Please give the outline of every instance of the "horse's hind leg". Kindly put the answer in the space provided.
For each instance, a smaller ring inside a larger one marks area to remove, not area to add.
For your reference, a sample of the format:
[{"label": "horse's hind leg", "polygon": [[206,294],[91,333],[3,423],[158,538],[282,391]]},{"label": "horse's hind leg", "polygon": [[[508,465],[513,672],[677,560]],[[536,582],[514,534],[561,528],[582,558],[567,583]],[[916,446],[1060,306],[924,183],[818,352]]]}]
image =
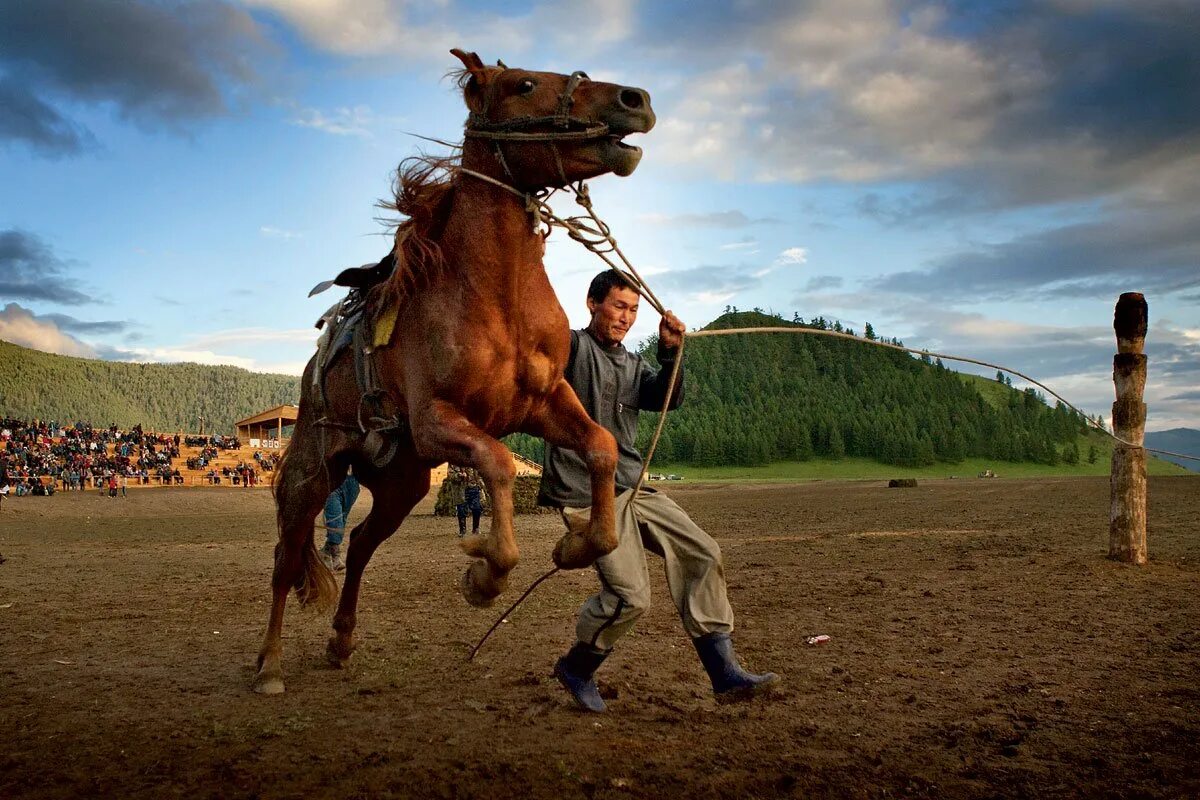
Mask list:
[{"label": "horse's hind leg", "polygon": [[331,489],[327,471],[319,456],[309,456],[303,448],[307,443],[301,435],[296,435],[276,475],[275,497],[278,510],[279,540],[275,548],[275,560],[272,581],[273,600],[267,630],[258,659],[258,670],[254,684],[254,691],[265,694],[276,694],[284,691],[281,664],[282,649],[281,638],[284,610],[289,592],[295,587],[302,604],[330,602],[336,595],[336,582],[317,554],[313,541],[313,523]]},{"label": "horse's hind leg", "polygon": [[343,666],[355,649],[354,632],[356,625],[356,611],[363,572],[377,547],[395,532],[414,506],[427,494],[430,484],[430,470],[419,465],[411,454],[400,453],[389,467],[378,473],[360,473],[360,479],[372,493],[372,508],[366,519],[352,530],[346,561],[346,568],[341,596],[333,622],[334,634],[329,640],[327,654],[329,661],[336,666]]}]

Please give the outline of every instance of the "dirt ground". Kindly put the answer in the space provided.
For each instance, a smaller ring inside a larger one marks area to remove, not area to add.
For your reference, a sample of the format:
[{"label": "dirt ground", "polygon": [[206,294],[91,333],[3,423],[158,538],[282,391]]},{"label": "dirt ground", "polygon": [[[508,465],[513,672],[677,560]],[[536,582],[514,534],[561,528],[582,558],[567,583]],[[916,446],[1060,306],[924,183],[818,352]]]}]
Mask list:
[{"label": "dirt ground", "polygon": [[[290,606],[285,629],[285,695],[262,697],[249,691],[265,621],[274,530],[270,496],[265,490],[164,489],[112,500],[91,493],[7,500],[0,515],[0,760],[0,797],[528,797],[1099,797],[1200,797],[1200,478],[1152,478],[1148,565],[1138,569],[1106,561],[1108,489],[1105,479],[946,481],[893,490],[877,482],[788,485],[672,485],[669,493],[722,543],[738,625],[736,641],[747,666],[780,672],[786,683],[767,703],[718,707],[656,572],[658,603],[601,669],[611,710],[600,718],[575,712],[549,674],[554,660],[573,640],[573,613],[595,584],[591,571],[557,575],[541,586],[470,664],[465,655],[503,608],[548,567],[560,524],[554,515],[518,519],[523,559],[500,606],[482,611],[467,607],[455,588],[467,559],[457,551],[454,520],[414,515],[369,566],[359,617],[360,647],[348,669],[334,671],[323,659],[329,618]],[[814,633],[832,637],[824,646],[805,644]]]}]

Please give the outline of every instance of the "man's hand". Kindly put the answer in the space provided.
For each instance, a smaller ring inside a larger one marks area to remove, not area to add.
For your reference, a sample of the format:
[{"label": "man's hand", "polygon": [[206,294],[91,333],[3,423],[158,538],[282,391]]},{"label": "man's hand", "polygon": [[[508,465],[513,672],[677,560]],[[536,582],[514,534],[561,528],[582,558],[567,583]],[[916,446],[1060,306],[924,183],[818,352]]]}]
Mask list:
[{"label": "man's hand", "polygon": [[676,351],[680,348],[687,327],[668,309],[660,321],[659,328],[659,350]]}]

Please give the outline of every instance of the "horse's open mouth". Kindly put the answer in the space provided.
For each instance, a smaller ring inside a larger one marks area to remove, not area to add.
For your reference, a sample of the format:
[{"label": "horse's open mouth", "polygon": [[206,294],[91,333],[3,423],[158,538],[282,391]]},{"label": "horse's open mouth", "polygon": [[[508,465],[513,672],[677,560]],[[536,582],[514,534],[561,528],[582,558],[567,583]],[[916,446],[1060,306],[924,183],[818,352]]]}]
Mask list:
[{"label": "horse's open mouth", "polygon": [[623,141],[625,137],[642,131],[610,131],[609,134],[598,140],[598,148],[601,160],[608,169],[618,176],[625,176],[631,174],[638,164],[643,154],[642,148]]},{"label": "horse's open mouth", "polygon": [[637,146],[629,144],[622,139],[626,136],[631,134],[617,134],[606,137],[606,139],[616,146],[621,149],[641,152],[641,148]]}]

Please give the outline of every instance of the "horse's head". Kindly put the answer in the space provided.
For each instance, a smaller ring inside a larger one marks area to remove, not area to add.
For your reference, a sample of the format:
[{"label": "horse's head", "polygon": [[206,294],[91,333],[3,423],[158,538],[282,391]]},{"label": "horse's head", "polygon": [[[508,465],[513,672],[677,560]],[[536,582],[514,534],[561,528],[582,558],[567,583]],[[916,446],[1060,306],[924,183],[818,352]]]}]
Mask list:
[{"label": "horse's head", "polygon": [[641,160],[642,149],[622,141],[629,134],[647,132],[656,124],[648,93],[642,89],[589,80],[581,71],[568,75],[496,66],[485,66],[475,53],[451,50],[465,65],[462,83],[465,101],[470,111],[466,129],[467,138],[482,141],[499,154],[500,166],[508,179],[525,189],[561,185],[611,172],[623,176],[631,174]]}]

